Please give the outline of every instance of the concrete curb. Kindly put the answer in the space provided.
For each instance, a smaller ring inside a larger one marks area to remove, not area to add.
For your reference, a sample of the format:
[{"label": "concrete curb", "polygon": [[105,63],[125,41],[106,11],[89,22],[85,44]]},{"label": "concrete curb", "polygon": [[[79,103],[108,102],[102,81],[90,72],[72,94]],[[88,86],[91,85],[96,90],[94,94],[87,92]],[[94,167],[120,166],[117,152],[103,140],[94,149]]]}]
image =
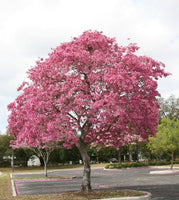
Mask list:
[{"label": "concrete curb", "polygon": [[15,184],[13,179],[12,178],[12,172],[10,175],[12,187],[12,196],[17,196],[17,194]]},{"label": "concrete curb", "polygon": [[[155,168],[160,169],[170,169],[170,166],[150,166],[150,168],[157,169]],[[173,167],[173,169],[179,169],[179,167]]]},{"label": "concrete curb", "polygon": [[112,198],[98,199],[92,199],[95,200],[151,200],[152,194],[148,192],[142,191],[138,191],[141,192],[142,192],[146,195],[135,197],[120,197]]},{"label": "concrete curb", "polygon": [[162,174],[160,175],[164,174],[162,175],[169,174],[179,174],[179,170],[162,170],[158,171],[150,171],[150,174]]}]

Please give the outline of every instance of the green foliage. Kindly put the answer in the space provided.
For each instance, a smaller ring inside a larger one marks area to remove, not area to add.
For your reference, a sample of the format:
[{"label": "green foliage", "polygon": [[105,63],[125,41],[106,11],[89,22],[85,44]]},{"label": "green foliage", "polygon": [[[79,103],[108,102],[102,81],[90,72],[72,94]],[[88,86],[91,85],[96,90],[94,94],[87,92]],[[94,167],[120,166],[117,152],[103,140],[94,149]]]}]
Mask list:
[{"label": "green foliage", "polygon": [[175,121],[168,118],[165,118],[161,120],[161,124],[158,126],[157,133],[155,137],[150,137],[148,146],[152,153],[157,154],[160,156],[162,155],[160,154],[166,152],[171,154],[171,153],[176,151],[179,150],[179,120]]},{"label": "green foliage", "polygon": [[116,149],[113,147],[103,147],[99,150],[98,154],[98,158],[100,162],[107,162],[112,158],[116,158],[118,157],[118,153]]},{"label": "green foliage", "polygon": [[147,166],[147,164],[143,162],[132,162],[130,163],[122,163],[120,164],[116,163],[112,163],[105,166],[106,169],[114,169],[129,168],[138,167]]},{"label": "green foliage", "polygon": [[166,165],[170,165],[170,161],[161,161],[153,162],[155,161],[151,161],[147,163],[149,164],[147,165],[152,166],[159,166]]},{"label": "green foliage", "polygon": [[175,153],[179,151],[179,120],[166,118],[163,118],[161,121],[160,125],[158,126],[157,133],[155,137],[150,137],[149,140],[148,148],[156,155],[158,155],[159,158],[161,158],[162,154],[167,153],[171,158],[171,169],[173,168],[174,154]]},{"label": "green foliage", "polygon": [[66,163],[70,161],[74,162],[72,163],[77,163],[77,162],[82,159],[81,158],[79,151],[75,145],[74,146],[73,144],[71,149],[69,149],[62,147],[58,149],[55,149],[50,156],[49,161],[49,165],[57,165],[59,163]]},{"label": "green foliage", "polygon": [[[119,164],[117,163],[111,163],[106,165],[105,168],[108,169],[114,169],[129,168],[141,167],[148,166],[157,166],[168,165],[171,163],[168,161],[161,161],[153,162],[155,161],[151,161],[146,163],[142,162],[138,162],[124,163]],[[179,164],[179,161],[174,161],[174,164]]]},{"label": "green foliage", "polygon": [[28,159],[33,155],[34,155],[34,151],[30,149],[18,148],[20,149],[15,149],[14,152],[16,158],[16,162],[20,162],[28,164],[27,163]]},{"label": "green foliage", "polygon": [[0,135],[0,161],[2,161],[4,156],[8,156],[13,154],[12,153],[10,146],[9,148],[10,142],[10,141],[12,138],[11,136],[7,135]]}]

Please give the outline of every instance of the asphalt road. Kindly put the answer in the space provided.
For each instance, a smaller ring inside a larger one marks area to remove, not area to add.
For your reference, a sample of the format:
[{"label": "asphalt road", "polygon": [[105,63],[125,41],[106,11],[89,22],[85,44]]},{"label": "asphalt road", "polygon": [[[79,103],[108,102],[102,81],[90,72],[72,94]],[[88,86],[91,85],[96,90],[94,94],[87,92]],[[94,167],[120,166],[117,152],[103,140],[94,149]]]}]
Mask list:
[{"label": "asphalt road", "polygon": [[[91,171],[91,183],[93,189],[132,189],[145,191],[152,192],[152,200],[179,200],[179,171],[173,174],[165,174],[165,172],[162,174],[150,174],[150,171],[160,170],[159,169],[149,168],[146,167],[142,168],[123,169],[115,170],[105,170],[102,168],[93,168]],[[61,170],[49,172],[49,177],[66,176],[70,178],[60,179],[57,178],[45,180],[38,179],[34,180],[28,180],[28,177],[36,177],[43,175],[38,173],[30,174],[13,174],[13,178],[20,177],[27,177],[27,180],[19,180],[15,181],[15,184],[17,195],[36,194],[44,194],[59,193],[71,191],[76,191],[80,189],[82,179],[83,169],[73,169],[69,170]]]}]

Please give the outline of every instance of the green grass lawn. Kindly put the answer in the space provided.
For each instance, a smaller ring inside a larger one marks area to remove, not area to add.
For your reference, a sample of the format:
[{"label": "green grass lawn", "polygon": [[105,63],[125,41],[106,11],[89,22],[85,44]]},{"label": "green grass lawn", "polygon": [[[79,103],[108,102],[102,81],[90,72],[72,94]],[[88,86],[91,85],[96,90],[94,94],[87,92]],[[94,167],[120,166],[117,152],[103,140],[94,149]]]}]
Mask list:
[{"label": "green grass lawn", "polygon": [[[28,195],[13,197],[12,194],[12,188],[10,175],[11,171],[11,168],[0,168],[0,170],[2,173],[2,175],[0,175],[0,200],[53,200],[87,200],[92,199],[114,197],[118,196],[122,197],[127,196],[138,196],[142,194],[136,191],[131,191],[127,190],[119,191],[103,190],[97,191],[93,190],[92,192],[87,193],[79,192],[81,191],[75,192],[59,194],[41,195]],[[21,172],[43,172],[43,168],[41,167],[36,167],[34,168],[15,168],[15,173]],[[63,169],[84,167],[81,165],[72,165],[68,166],[50,167],[49,166],[48,170]],[[104,164],[93,164],[92,167],[103,167],[106,165]]]}]

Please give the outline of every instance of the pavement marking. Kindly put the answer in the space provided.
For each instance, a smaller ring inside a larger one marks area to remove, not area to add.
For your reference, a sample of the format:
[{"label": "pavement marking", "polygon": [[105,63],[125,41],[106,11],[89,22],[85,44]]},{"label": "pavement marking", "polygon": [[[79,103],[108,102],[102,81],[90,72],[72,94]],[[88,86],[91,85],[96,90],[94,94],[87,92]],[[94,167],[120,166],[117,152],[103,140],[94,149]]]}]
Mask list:
[{"label": "pavement marking", "polygon": [[11,180],[12,188],[12,194],[13,196],[17,196],[15,185],[14,180]]},{"label": "pavement marking", "polygon": [[72,179],[68,178],[70,179],[31,179],[19,180],[15,180],[16,183],[30,182],[47,182],[60,181],[73,180],[74,180],[74,178]]},{"label": "pavement marking", "polygon": [[[160,169],[170,169],[170,166],[150,166],[150,168],[154,168],[155,170],[155,168]],[[179,169],[179,167],[173,167],[173,169]]]},{"label": "pavement marking", "polygon": [[11,182],[12,186],[12,196],[17,196],[16,188],[14,180],[12,178],[13,174],[12,176],[12,173],[10,173]]},{"label": "pavement marking", "polygon": [[179,170],[162,170],[158,171],[150,171],[150,174],[178,174],[179,172]]}]

